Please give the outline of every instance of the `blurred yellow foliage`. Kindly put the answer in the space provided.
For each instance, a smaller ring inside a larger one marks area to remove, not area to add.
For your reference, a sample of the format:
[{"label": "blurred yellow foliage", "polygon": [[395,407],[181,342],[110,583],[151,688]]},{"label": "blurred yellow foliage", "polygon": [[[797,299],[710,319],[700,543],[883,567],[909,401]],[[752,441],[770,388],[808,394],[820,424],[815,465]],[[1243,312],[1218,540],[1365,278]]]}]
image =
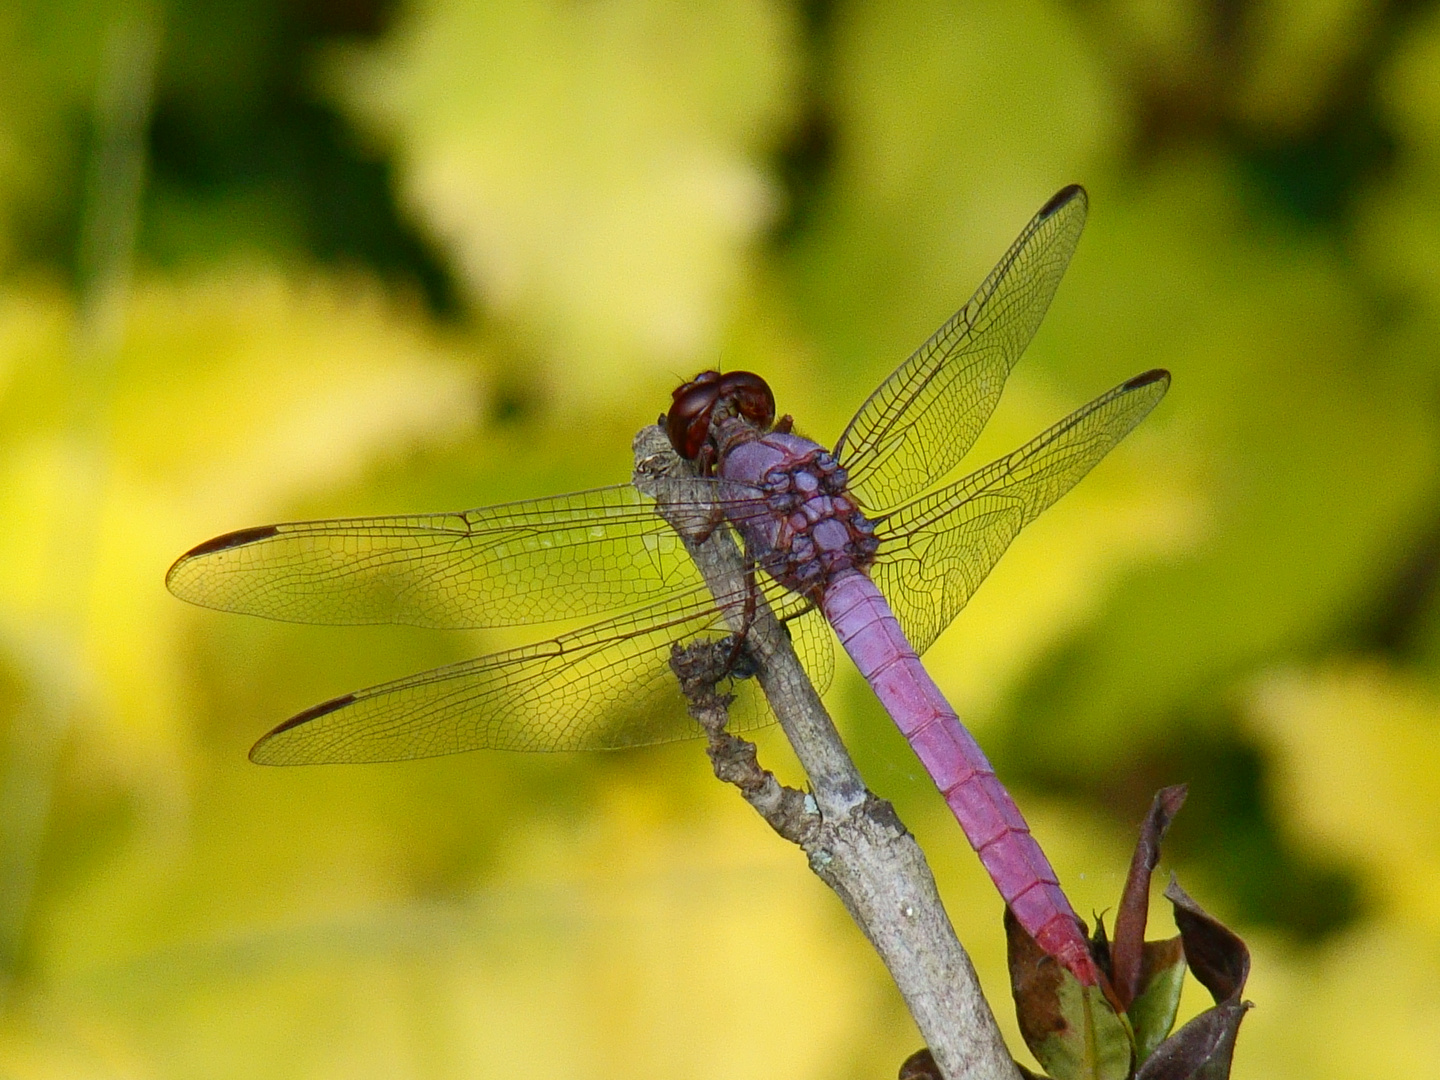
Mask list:
[{"label": "blurred yellow foliage", "polygon": [[[109,4],[20,0],[0,13],[0,1074],[21,1077],[822,1077],[888,1076],[919,1042],[886,975],[834,900],[686,745],[607,755],[496,755],[354,769],[258,770],[243,759],[249,742],[285,715],[346,690],[477,654],[510,637],[275,625],[186,608],[163,591],[164,570],[187,547],[228,529],[294,517],[448,510],[625,480],[630,436],[663,409],[676,379],[714,365],[763,371],[804,432],[830,442],[874,385],[962,301],[1035,206],[1072,179],[1090,186],[1093,220],[1055,305],[972,463],[1006,452],[1102,389],[1151,366],[1175,371],[1171,399],[1063,504],[1028,531],[926,662],[996,756],[1083,915],[1114,910],[1137,823],[1154,786],[1198,776],[1172,847],[1183,884],[1254,944],[1255,969],[1235,1077],[1438,1076],[1440,947],[1440,590],[1433,589],[1440,475],[1436,348],[1440,335],[1440,17],[1361,1],[852,3],[413,0],[386,19],[365,4],[166,5],[136,251],[112,252],[126,300],[114,345],[86,346],[87,286],[73,263],[85,222]],[[998,898],[909,751],[848,668],[828,698],[870,781],[919,835],[1013,1047]],[[1317,928],[1264,901],[1304,859],[1355,883],[1362,905],[1312,897],[1335,921]],[[761,735],[762,761],[799,781],[782,739]],[[1157,901],[1151,937],[1174,932]],[[1207,1004],[1192,986],[1181,1018]]]},{"label": "blurred yellow foliage", "polygon": [[1256,731],[1276,751],[1279,800],[1286,825],[1302,843],[1339,851],[1366,869],[1374,915],[1309,956],[1261,949],[1253,995],[1274,1004],[1255,1014],[1255,1076],[1293,1070],[1318,1079],[1383,1073],[1434,1076],[1433,1047],[1440,1044],[1440,997],[1433,993],[1440,971],[1440,806],[1435,797],[1435,778],[1440,771],[1440,698],[1432,685],[1422,685],[1376,663],[1336,663],[1314,669],[1277,671],[1255,686],[1248,708]]},{"label": "blurred yellow foliage", "polygon": [[351,49],[332,58],[331,83],[365,125],[402,149],[402,192],[421,218],[454,254],[468,289],[549,365],[554,392],[617,402],[634,386],[626,371],[700,367],[710,362],[750,244],[775,212],[778,195],[758,161],[793,111],[792,15],[770,0],[736,0],[704,7],[639,0],[580,6],[556,1],[528,4],[431,3],[409,11],[382,45],[357,57]]}]

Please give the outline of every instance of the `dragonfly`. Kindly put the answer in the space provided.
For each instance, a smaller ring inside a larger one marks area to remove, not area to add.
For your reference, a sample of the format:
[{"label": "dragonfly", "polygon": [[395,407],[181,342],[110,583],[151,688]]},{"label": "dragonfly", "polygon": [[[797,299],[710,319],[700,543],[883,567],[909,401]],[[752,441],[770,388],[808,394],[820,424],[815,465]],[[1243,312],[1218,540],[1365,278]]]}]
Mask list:
[{"label": "dragonfly", "polygon": [[[693,513],[740,541],[750,566],[747,603],[768,603],[822,691],[831,678],[834,639],[840,642],[914,749],[1022,928],[1088,986],[1099,979],[1082,927],[1017,805],[918,658],[959,613],[1020,530],[1073,486],[1154,408],[1169,387],[1167,371],[1146,371],[1103,394],[1008,455],[948,484],[941,483],[971,447],[997,405],[1008,376],[1045,315],[1083,230],[1089,202],[1084,188],[1071,184],[1046,201],[969,300],[868,396],[831,451],[796,433],[758,374],[705,372],[675,391],[665,425],[671,444],[700,473]],[[700,576],[667,512],[632,483],[451,513],[293,522],[242,529],[202,543],[176,560],[166,579],[177,597],[205,607],[295,622],[338,625],[394,623],[443,628],[488,628],[600,617],[577,630],[332,698],[279,724],[252,747],[251,761],[275,765],[395,761],[484,749],[551,751],[631,747],[700,735],[668,663],[674,649],[704,640],[733,641],[734,597],[715,596]],[[744,731],[769,717],[739,669],[733,727]]]}]

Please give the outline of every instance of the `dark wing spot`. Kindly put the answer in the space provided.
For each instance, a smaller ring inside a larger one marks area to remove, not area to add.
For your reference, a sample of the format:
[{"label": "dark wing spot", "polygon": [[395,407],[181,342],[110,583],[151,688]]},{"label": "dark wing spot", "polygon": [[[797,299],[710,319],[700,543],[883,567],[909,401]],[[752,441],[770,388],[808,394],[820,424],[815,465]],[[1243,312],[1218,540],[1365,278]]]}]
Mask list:
[{"label": "dark wing spot", "polygon": [[275,536],[279,531],[277,526],[270,525],[243,529],[224,534],[199,544],[183,555],[178,562],[182,562],[193,558],[262,540]]},{"label": "dark wing spot", "polygon": [[1127,391],[1134,390],[1161,381],[1169,382],[1170,372],[1164,369],[1153,369],[1134,377],[1125,382],[1121,388]]},{"label": "dark wing spot", "polygon": [[1050,198],[1037,214],[1038,218],[1043,219],[1047,218],[1075,197],[1084,193],[1083,187],[1078,184],[1071,184],[1063,188]]},{"label": "dark wing spot", "polygon": [[257,761],[257,752],[268,742],[283,733],[294,728],[347,706],[356,700],[355,695],[351,693],[328,700],[303,711],[288,719],[260,738],[250,750],[249,757],[251,761]]}]

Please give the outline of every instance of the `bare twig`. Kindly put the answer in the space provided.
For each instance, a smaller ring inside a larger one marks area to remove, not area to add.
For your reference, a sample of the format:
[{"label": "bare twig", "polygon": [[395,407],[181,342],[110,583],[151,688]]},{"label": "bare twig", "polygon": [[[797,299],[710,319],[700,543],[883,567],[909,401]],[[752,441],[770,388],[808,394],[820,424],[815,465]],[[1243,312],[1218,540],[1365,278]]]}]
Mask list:
[{"label": "bare twig", "polygon": [[[673,661],[696,717],[707,730],[716,776],[735,784],[776,831],[802,848],[813,871],[834,890],[885,963],[946,1080],[1017,1080],[1019,1075],[981,991],[972,965],[948,921],[924,856],[889,804],[868,791],[782,629],[761,600],[745,638],[758,681],[810,780],[813,799],[782,786],[756,762],[753,746],[723,731],[728,700],[714,692],[718,667],[713,648],[680,650]],[[741,629],[745,575],[742,557],[726,529],[709,530],[693,507],[706,498],[706,486],[673,451],[659,426],[641,430],[634,443],[636,486],[656,498],[660,511],[677,530],[733,628]]]},{"label": "bare twig", "polygon": [[707,733],[707,751],[717,778],[738,788],[746,800],[781,836],[803,848],[814,839],[822,819],[803,791],[782,786],[772,773],[760,766],[755,745],[727,731],[728,709],[734,697],[716,692],[716,685],[727,677],[731,650],[726,642],[699,640],[687,647],[674,646],[671,664],[689,704],[689,713]]}]

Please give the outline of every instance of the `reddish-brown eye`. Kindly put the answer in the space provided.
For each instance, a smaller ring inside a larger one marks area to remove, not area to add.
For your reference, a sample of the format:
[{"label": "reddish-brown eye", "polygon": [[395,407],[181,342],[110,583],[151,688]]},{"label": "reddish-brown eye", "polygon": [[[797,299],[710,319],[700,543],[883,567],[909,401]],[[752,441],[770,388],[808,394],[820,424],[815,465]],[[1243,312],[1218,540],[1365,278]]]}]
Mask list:
[{"label": "reddish-brown eye", "polygon": [[774,421],[776,409],[774,395],[765,380],[757,374],[744,371],[727,372],[720,380],[720,394],[735,402],[737,411],[748,420],[760,427],[768,429]]},{"label": "reddish-brown eye", "polygon": [[672,405],[667,415],[666,431],[673,447],[682,457],[692,460],[699,454],[708,433],[711,414],[721,392],[719,372],[706,371],[674,392]]},{"label": "reddish-brown eye", "polygon": [[720,383],[723,377],[719,371],[713,370],[707,370],[699,373],[692,379],[684,383],[672,392],[672,401],[678,401],[680,397],[697,386]]},{"label": "reddish-brown eye", "polygon": [[764,380],[754,373],[739,371],[722,374],[714,370],[702,372],[672,393],[672,407],[666,416],[666,430],[673,447],[685,458],[693,460],[699,455],[709,434],[710,425],[715,406],[722,401],[729,403],[734,412],[760,428],[768,429],[775,419],[774,395]]}]

